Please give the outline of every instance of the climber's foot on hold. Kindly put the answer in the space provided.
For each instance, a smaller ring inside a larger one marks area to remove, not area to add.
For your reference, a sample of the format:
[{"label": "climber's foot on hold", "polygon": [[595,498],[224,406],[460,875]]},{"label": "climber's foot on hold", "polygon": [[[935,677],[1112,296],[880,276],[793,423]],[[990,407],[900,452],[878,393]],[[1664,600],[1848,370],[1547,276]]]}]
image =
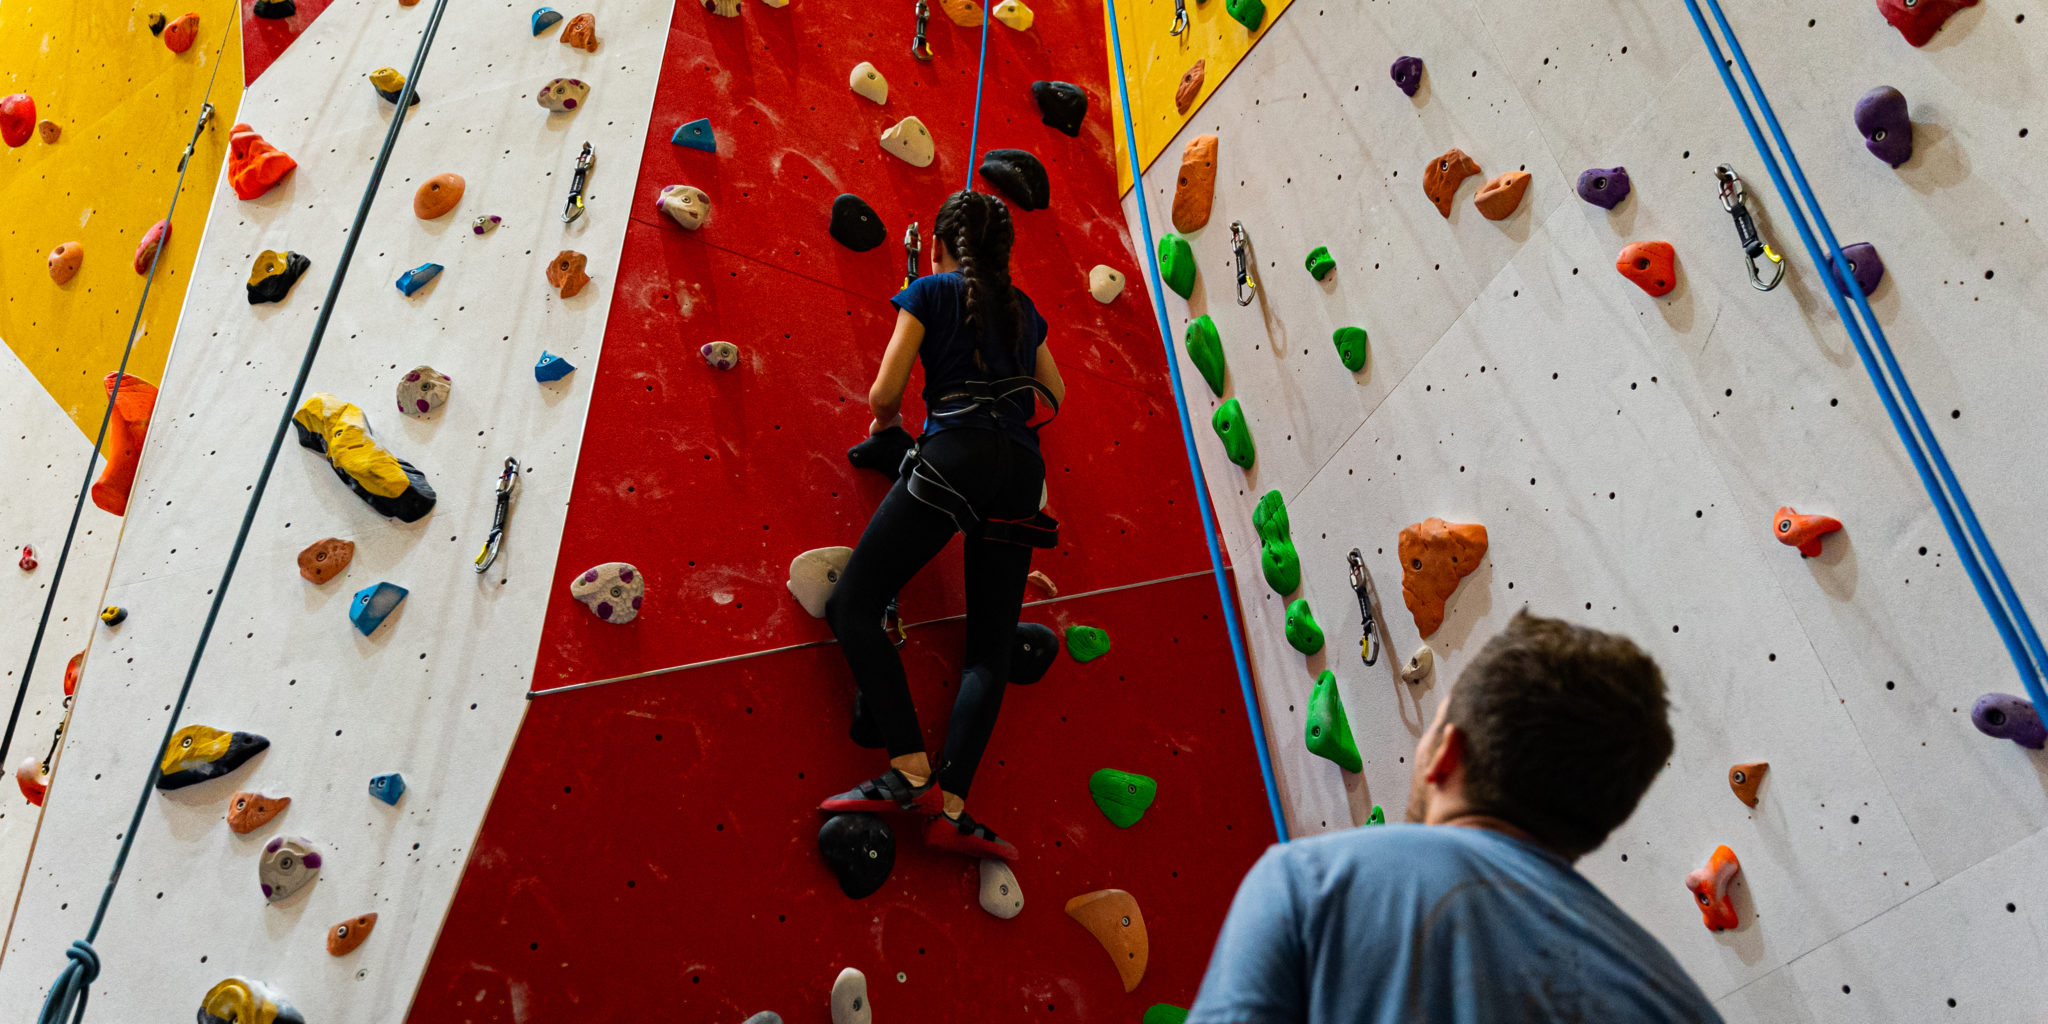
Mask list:
[{"label": "climber's foot on hold", "polygon": [[925,840],[928,846],[979,858],[991,857],[1014,861],[1018,855],[1018,849],[1011,843],[998,837],[990,828],[975,821],[963,809],[956,817],[942,813],[935,816],[926,824]]},{"label": "climber's foot on hold", "polygon": [[833,813],[859,812],[916,811],[938,815],[941,810],[941,795],[934,780],[929,779],[922,785],[915,785],[898,770],[893,768],[850,790],[825,799],[819,806],[821,810]]}]

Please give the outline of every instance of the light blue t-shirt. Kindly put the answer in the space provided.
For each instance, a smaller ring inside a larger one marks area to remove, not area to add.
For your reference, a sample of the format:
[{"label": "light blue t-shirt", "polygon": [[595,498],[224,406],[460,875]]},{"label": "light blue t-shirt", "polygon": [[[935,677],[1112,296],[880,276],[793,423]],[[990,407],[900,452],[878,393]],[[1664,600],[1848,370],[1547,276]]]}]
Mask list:
[{"label": "light blue t-shirt", "polygon": [[1606,1024],[1693,1024],[1722,1021],[1705,996],[1664,948],[1560,857],[1499,832],[1464,827],[1391,825],[1355,829],[1272,847],[1244,878],[1219,937],[1188,1024],[1471,1024],[1563,1022]]}]

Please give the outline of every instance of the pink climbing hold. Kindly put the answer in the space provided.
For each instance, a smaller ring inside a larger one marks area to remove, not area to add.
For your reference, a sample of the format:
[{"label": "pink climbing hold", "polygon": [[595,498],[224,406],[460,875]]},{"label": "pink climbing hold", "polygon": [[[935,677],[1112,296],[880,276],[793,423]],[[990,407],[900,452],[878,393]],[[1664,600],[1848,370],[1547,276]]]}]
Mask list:
[{"label": "pink climbing hold", "polygon": [[134,270],[138,275],[148,274],[152,268],[162,245],[168,240],[171,232],[171,226],[167,220],[160,220],[147,231],[135,254],[134,261]]}]

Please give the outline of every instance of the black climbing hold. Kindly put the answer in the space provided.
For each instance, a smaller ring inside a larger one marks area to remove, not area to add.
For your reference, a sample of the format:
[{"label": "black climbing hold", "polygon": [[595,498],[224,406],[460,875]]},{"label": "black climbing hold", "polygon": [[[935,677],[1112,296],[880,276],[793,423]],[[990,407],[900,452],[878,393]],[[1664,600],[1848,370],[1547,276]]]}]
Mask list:
[{"label": "black climbing hold", "polygon": [[853,467],[876,471],[894,481],[898,476],[901,463],[915,442],[902,427],[891,427],[881,432],[872,435],[847,450],[847,460]]},{"label": "black climbing hold", "polygon": [[257,259],[246,287],[248,301],[251,305],[281,301],[310,267],[310,259],[302,254],[288,251],[281,253],[266,249]]},{"label": "black climbing hold", "polygon": [[886,230],[878,213],[860,197],[850,194],[841,194],[834,201],[831,213],[829,232],[833,238],[853,251],[862,252],[871,250],[882,244],[886,237]]},{"label": "black climbing hold", "polygon": [[1013,646],[1010,682],[1020,685],[1034,684],[1042,678],[1056,660],[1060,647],[1060,636],[1049,627],[1037,623],[1023,622],[1017,625]]},{"label": "black climbing hold", "polygon": [[981,176],[1023,210],[1045,210],[1049,206],[1050,190],[1049,178],[1042,163],[1029,152],[1013,149],[996,149],[987,153],[979,170]]},{"label": "black climbing hold", "polygon": [[278,20],[289,18],[297,14],[294,0],[257,0],[253,8],[252,14],[259,18]]},{"label": "black climbing hold", "polygon": [[834,873],[843,891],[849,898],[860,899],[873,894],[886,882],[892,869],[895,853],[895,839],[887,824],[874,814],[838,814],[825,823],[817,836],[820,853]]},{"label": "black climbing hold", "polygon": [[1088,108],[1088,100],[1084,91],[1074,84],[1056,81],[1036,81],[1030,86],[1041,113],[1043,123],[1054,128],[1071,137],[1077,137]]},{"label": "black climbing hold", "polygon": [[148,24],[152,35],[161,36],[167,24],[167,20],[164,14],[159,12],[149,15]]}]

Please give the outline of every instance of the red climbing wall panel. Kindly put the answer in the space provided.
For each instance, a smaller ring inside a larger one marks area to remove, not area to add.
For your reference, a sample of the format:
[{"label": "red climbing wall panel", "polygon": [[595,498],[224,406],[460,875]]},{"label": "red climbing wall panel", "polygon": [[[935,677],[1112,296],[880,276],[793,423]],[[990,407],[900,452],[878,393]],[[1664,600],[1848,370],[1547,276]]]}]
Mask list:
[{"label": "red climbing wall panel", "polygon": [[[773,1008],[792,1021],[824,1020],[825,992],[840,966],[861,966],[885,1011],[997,1020],[1048,1011],[1087,1020],[1132,1020],[1150,1002],[1188,1002],[1236,881],[1273,836],[1212,582],[1184,576],[1207,566],[1161,349],[1116,204],[1099,12],[1080,2],[1040,2],[1031,33],[992,26],[980,148],[1028,148],[1049,167],[1053,209],[1019,214],[1015,277],[1046,315],[1070,388],[1067,411],[1044,433],[1052,513],[1063,521],[1062,546],[1036,559],[1067,595],[1130,587],[1026,611],[1032,621],[1106,626],[1116,649],[1089,666],[1064,659],[1039,686],[1013,689],[972,804],[1022,850],[1023,916],[1000,922],[975,906],[973,861],[927,853],[912,830],[901,834],[894,877],[866,901],[847,901],[816,855],[817,798],[875,772],[880,758],[844,739],[852,681],[835,649],[809,648],[534,699],[411,1014],[416,1023],[518,1019],[628,1020],[643,1016],[653,991],[664,1011],[707,1020]],[[894,315],[887,302],[903,275],[902,232],[965,182],[978,32],[955,27],[933,6],[933,64],[909,57],[910,12],[849,5],[748,6],[737,20],[678,4],[637,189],[607,193],[604,162],[592,180],[593,205],[632,213],[558,567],[560,577],[609,559],[635,562],[650,579],[645,609],[632,627],[606,626],[555,587],[533,687],[542,690],[830,638],[784,589],[788,560],[807,548],[854,543],[886,482],[843,461],[868,424],[865,395]],[[1068,897],[1105,886],[1131,889],[1146,910],[1154,941],[1151,972],[1127,997],[1105,954],[1059,909]],[[957,672],[958,624],[914,630],[906,655],[936,750]],[[1161,802],[1135,829],[1115,830],[1087,798],[1086,776],[1107,765],[1157,776]],[[828,238],[828,208],[841,191],[864,196],[885,219],[889,243],[857,255]],[[944,555],[904,593],[904,619],[921,622],[961,611],[957,549]],[[1073,81],[1089,93],[1092,111],[1078,140],[1043,126],[1028,88],[1034,78]],[[880,151],[876,137],[913,113],[934,131],[940,158],[918,170]],[[704,188],[713,212],[701,232],[684,232],[653,206],[668,183]],[[1085,271],[1098,262],[1125,270],[1133,285],[1108,307],[1086,295]],[[868,59],[890,80],[889,104],[878,108],[847,89],[848,71]],[[671,145],[673,127],[709,115],[717,154]],[[740,345],[741,368],[721,374],[696,355],[712,339]]]},{"label": "red climbing wall panel", "polygon": [[332,0],[294,0],[295,14],[285,19],[256,18],[254,14],[255,0],[241,0],[241,22],[243,37],[244,84],[252,84],[328,5]]}]

